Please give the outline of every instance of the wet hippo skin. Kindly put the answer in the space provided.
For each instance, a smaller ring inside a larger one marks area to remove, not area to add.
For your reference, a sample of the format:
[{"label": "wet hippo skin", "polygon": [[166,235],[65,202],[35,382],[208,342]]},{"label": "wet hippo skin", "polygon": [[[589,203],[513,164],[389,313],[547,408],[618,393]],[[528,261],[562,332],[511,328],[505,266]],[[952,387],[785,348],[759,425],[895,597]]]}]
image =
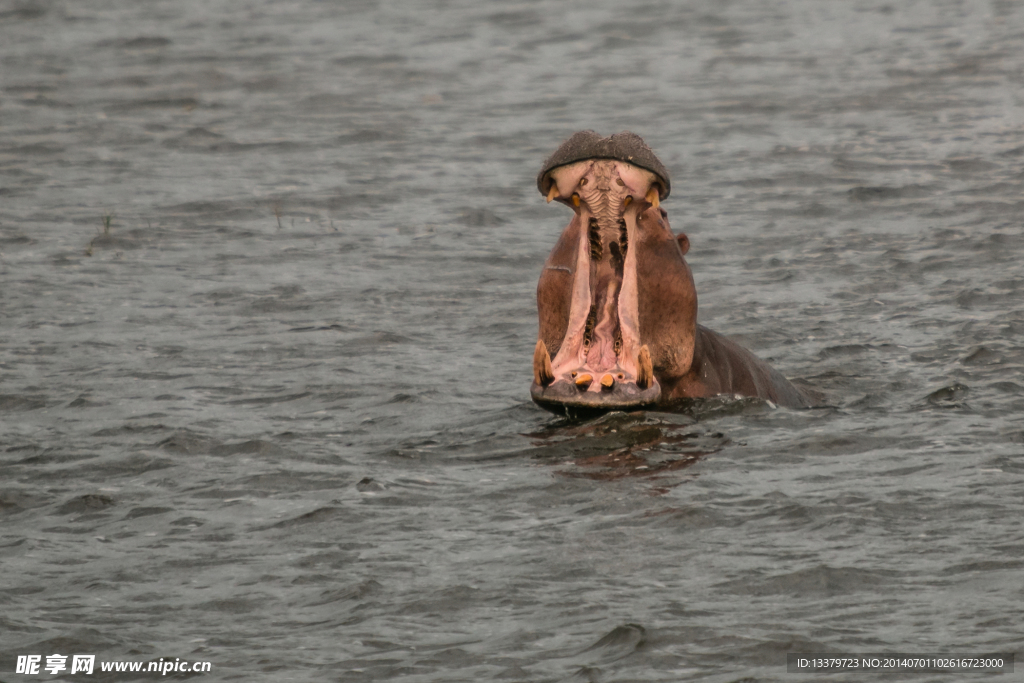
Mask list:
[{"label": "wet hippo skin", "polygon": [[545,163],[536,182],[542,195],[571,207],[574,214],[545,263],[538,285],[539,338],[534,352],[534,379],[530,395],[541,406],[556,413],[571,414],[602,410],[670,407],[681,399],[733,394],[764,398],[787,407],[806,407],[812,400],[778,372],[739,345],[697,323],[697,297],[692,275],[685,259],[690,243],[685,234],[673,235],[660,202],[670,194],[669,172],[640,137],[626,131],[603,139],[591,130],[574,134]]}]

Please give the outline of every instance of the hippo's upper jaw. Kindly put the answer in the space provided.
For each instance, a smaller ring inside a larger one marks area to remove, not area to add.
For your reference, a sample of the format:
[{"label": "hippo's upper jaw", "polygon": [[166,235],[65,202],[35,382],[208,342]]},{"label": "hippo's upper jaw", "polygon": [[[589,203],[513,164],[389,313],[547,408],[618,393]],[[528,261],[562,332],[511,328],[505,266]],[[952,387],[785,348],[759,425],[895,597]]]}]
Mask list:
[{"label": "hippo's upper jaw", "polygon": [[[657,404],[662,392],[652,366],[651,351],[641,338],[637,246],[646,241],[642,225],[661,215],[657,210],[661,196],[667,196],[668,179],[630,162],[636,158],[668,175],[641,139],[628,133],[603,139],[588,131],[572,137],[549,159],[537,182],[548,201],[555,199],[573,209],[575,215],[546,263],[538,288],[538,305],[541,322],[540,339],[535,347],[532,398],[540,405],[556,413],[636,408]],[[674,240],[670,239],[677,256],[683,261]]]}]

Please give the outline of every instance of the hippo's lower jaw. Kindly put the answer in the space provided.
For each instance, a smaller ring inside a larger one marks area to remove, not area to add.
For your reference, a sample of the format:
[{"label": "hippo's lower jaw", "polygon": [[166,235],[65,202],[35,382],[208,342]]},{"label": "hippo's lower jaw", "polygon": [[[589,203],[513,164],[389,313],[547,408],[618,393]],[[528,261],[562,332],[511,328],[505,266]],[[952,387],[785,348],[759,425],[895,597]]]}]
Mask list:
[{"label": "hippo's lower jaw", "polygon": [[655,405],[661,397],[661,387],[654,375],[648,347],[643,346],[632,364],[625,358],[613,358],[603,367],[589,363],[585,347],[573,361],[566,362],[561,370],[556,372],[544,342],[539,339],[534,352],[534,381],[531,388],[531,396],[536,403],[551,412],[574,415],[615,410],[635,410]]},{"label": "hippo's lower jaw", "polygon": [[654,407],[661,397],[661,385],[655,380],[646,389],[642,389],[633,382],[617,382],[610,387],[595,391],[582,390],[575,382],[559,379],[544,387],[534,382],[531,387],[531,398],[541,407],[554,413],[572,416],[582,414],[606,412],[612,410],[637,410]]}]

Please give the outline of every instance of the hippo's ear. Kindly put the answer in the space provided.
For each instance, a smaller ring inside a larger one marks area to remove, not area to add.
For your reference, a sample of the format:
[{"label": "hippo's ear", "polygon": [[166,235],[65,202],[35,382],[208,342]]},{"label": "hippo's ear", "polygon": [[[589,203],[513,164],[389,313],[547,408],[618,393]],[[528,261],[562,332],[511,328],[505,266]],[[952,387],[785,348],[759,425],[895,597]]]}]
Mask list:
[{"label": "hippo's ear", "polygon": [[675,237],[678,243],[681,251],[684,256],[688,253],[690,247],[690,243],[688,238],[685,233],[680,233]]}]

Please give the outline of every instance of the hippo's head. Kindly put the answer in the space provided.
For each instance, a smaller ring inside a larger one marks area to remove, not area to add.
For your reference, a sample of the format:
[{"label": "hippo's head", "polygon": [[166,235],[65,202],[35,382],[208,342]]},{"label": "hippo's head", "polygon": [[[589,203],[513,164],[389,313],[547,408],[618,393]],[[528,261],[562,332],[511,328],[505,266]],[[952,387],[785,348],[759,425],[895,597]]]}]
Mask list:
[{"label": "hippo's head", "polygon": [[670,182],[667,170],[640,137],[627,131],[604,139],[591,130],[574,134],[545,163],[536,182],[541,193],[568,206],[575,214],[547,259],[538,286],[539,337],[534,356],[534,382],[530,392],[535,402],[552,412],[573,414],[616,409],[634,409],[658,403],[666,384],[688,372],[693,357],[697,302],[692,275],[683,257],[689,245],[685,235],[674,236],[658,203],[669,195]]}]

